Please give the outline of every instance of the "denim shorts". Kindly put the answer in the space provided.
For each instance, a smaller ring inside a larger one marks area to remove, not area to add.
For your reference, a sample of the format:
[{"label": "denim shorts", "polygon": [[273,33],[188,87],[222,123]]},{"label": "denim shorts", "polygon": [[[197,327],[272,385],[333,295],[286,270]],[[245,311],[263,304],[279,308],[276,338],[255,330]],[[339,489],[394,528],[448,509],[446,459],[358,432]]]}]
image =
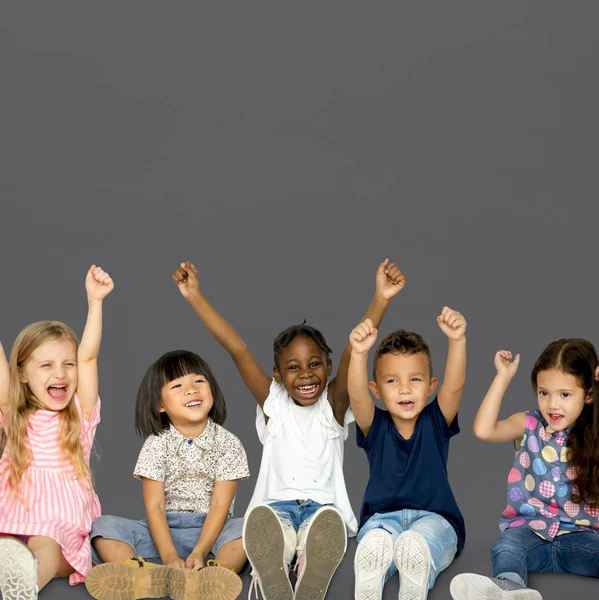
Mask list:
[{"label": "denim shorts", "polygon": [[[90,535],[90,540],[96,537],[101,537],[126,543],[134,549],[135,554],[142,557],[149,562],[162,564],[159,553],[155,545],[146,519],[136,521],[121,517],[111,516],[101,516],[94,521]],[[193,550],[197,543],[207,514],[189,513],[167,513],[167,520],[174,545],[180,558],[185,560]],[[224,544],[242,537],[243,518],[228,518],[224,526],[216,540],[208,558],[213,558]],[[101,564],[102,560],[92,543],[92,560],[94,564]]]}]

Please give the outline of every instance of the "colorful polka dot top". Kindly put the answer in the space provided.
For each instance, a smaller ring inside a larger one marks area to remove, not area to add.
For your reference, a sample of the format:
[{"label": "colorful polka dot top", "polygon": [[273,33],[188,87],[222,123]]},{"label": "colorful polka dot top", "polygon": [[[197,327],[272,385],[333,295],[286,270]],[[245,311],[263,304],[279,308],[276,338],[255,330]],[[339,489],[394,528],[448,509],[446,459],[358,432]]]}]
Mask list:
[{"label": "colorful polka dot top", "polygon": [[526,412],[525,432],[508,477],[507,506],[500,519],[500,530],[527,526],[541,537],[550,541],[559,535],[580,531],[589,531],[599,532],[599,510],[586,505],[573,503],[571,499],[575,469],[569,462],[569,452],[567,442],[570,430],[552,431],[538,409],[534,409]]}]

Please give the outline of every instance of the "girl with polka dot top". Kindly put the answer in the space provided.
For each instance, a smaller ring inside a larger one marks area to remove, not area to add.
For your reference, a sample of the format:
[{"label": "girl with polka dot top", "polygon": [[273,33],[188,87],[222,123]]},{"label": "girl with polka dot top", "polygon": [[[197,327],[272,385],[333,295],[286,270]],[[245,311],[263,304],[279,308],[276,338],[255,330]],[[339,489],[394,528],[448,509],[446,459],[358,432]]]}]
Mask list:
[{"label": "girl with polka dot top", "polygon": [[538,400],[538,408],[515,414],[504,420],[498,419],[502,398],[518,368],[519,354],[513,360],[510,351],[499,351],[495,357],[496,377],[481,405],[474,423],[474,433],[478,438],[492,442],[505,442],[514,440],[518,449],[508,477],[507,505],[500,518],[500,535],[492,547],[493,578],[472,574],[462,574],[454,578],[451,584],[451,594],[455,600],[492,598],[499,600],[541,600],[541,593],[527,587],[528,572],[563,572],[599,578],[599,359],[593,344],[583,339],[558,339],[547,346],[532,368],[531,383]]}]

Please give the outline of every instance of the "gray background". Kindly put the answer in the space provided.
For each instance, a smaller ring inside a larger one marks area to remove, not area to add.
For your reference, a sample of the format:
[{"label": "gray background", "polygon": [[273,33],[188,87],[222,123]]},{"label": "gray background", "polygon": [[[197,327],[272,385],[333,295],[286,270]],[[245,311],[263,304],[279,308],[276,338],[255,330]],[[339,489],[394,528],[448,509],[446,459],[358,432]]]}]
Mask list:
[{"label": "gray background", "polygon": [[[271,368],[271,343],[278,330],[304,319],[323,330],[338,359],[349,332],[370,302],[377,263],[389,255],[406,271],[407,287],[388,312],[382,331],[403,327],[420,331],[431,344],[437,374],[442,374],[447,342],[434,320],[444,304],[462,311],[468,320],[468,379],[460,415],[462,434],[451,443],[450,479],[469,528],[465,551],[439,579],[430,599],[447,599],[451,576],[466,571],[490,573],[489,552],[505,502],[507,472],[514,457],[509,445],[482,444],[470,433],[474,414],[494,374],[493,355],[500,347],[523,353],[522,364],[505,400],[505,414],[535,405],[527,376],[544,345],[561,336],[583,336],[599,343],[596,315],[598,284],[596,251],[597,209],[597,4],[593,2],[504,1],[370,2],[144,2],[3,3],[0,13],[0,150],[2,342],[8,349],[21,327],[39,319],[63,319],[81,333],[86,313],[84,275],[93,261],[113,274],[117,287],[106,303],[101,365],[102,422],[96,439],[101,458],[94,466],[104,513],[143,517],[141,486],[131,475],[142,442],[133,432],[133,408],[138,383],[150,363],[167,350],[186,347],[206,356],[225,392],[229,409],[228,427],[245,443],[253,478],[239,485],[236,514],[243,514],[257,476],[261,451],[254,427],[255,405],[224,351],[212,340],[169,279],[180,260],[196,261],[206,294],[241,333],[266,370]],[[548,598],[596,593],[597,581],[562,575],[532,575],[531,582]],[[357,513],[368,476],[365,454],[356,447],[353,425],[345,454],[346,482]],[[353,596],[353,540],[330,588],[329,598]],[[41,598],[85,598],[87,590],[54,580],[42,593]],[[397,597],[397,578],[386,587],[384,599]]]}]

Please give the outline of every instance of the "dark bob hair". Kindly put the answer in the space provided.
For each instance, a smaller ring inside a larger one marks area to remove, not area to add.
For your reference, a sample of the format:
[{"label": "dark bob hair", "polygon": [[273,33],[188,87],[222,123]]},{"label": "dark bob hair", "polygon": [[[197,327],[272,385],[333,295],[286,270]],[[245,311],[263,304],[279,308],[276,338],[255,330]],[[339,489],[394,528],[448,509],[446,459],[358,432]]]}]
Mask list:
[{"label": "dark bob hair", "polygon": [[138,434],[146,437],[150,435],[158,435],[169,427],[170,421],[167,414],[160,411],[162,401],[161,392],[163,386],[171,381],[190,374],[204,375],[209,383],[213,398],[213,405],[208,415],[215,423],[222,425],[226,418],[226,406],[223,394],[212,372],[206,362],[199,356],[193,352],[182,350],[167,352],[150,366],[143,378],[138,391],[135,412],[135,427]]}]

